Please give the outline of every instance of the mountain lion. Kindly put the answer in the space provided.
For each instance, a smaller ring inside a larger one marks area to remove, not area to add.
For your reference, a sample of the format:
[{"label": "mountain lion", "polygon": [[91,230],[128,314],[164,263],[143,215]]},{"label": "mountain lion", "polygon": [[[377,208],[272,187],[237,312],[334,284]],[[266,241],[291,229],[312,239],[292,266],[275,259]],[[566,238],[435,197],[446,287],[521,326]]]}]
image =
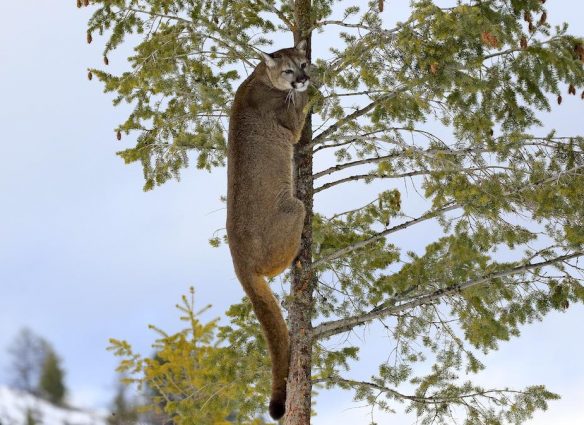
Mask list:
[{"label": "mountain lion", "polygon": [[294,196],[293,169],[293,145],[298,142],[304,124],[309,78],[307,74],[306,42],[302,41],[292,48],[283,49],[270,54],[263,54],[263,60],[236,91],[229,122],[227,212],[227,235],[236,274],[250,300],[267,342],[272,364],[272,393],[269,409],[271,417],[278,420],[285,414],[286,387],[289,365],[289,338],[287,326],[277,300],[270,289],[265,278],[277,276],[289,266],[298,253],[305,212],[303,203]]}]

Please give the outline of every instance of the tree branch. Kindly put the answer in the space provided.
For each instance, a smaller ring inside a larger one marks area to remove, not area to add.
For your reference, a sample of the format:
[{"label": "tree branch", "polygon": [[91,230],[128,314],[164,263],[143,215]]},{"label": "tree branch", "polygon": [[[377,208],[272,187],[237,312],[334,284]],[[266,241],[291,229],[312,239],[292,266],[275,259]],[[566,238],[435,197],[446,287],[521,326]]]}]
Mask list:
[{"label": "tree branch", "polygon": [[360,109],[355,110],[354,112],[340,119],[318,135],[314,138],[311,145],[318,144],[322,140],[339,129],[343,125],[356,119],[361,116],[366,114],[370,111],[384,99],[384,96],[370,103],[366,106]]},{"label": "tree branch", "polygon": [[[376,106],[384,101],[394,98],[399,94],[410,88],[405,85],[376,99],[364,107],[356,110],[352,113],[340,119],[316,136],[309,145],[304,148],[308,149],[313,147],[317,144],[321,142],[344,125],[368,113]],[[511,48],[503,51],[484,56],[481,60],[484,62],[486,60],[518,51],[524,51],[520,48]],[[557,36],[545,41],[533,44],[533,46],[543,46],[561,38]],[[466,68],[463,67],[457,67],[456,70],[460,71]],[[372,32],[367,35],[374,34]]]},{"label": "tree branch", "polygon": [[[413,146],[409,146],[401,150],[392,152],[391,154],[378,157],[368,158],[341,164],[339,164],[314,174],[313,178],[316,179],[342,170],[348,168],[361,165],[375,163],[394,158],[398,158],[408,151],[412,151],[421,155],[430,156],[435,156],[436,154],[457,155],[463,155],[471,153],[481,153],[492,152],[488,149],[478,148],[468,148],[459,150],[443,149],[431,149],[423,150]],[[355,140],[356,139],[352,139],[351,142]]]},{"label": "tree branch", "polygon": [[378,130],[362,134],[363,135],[343,136],[334,139],[341,140],[345,140],[339,143],[327,145],[323,144],[313,149],[313,154],[323,149],[331,148],[335,148],[356,142],[360,140],[377,140],[380,138],[371,137],[374,135],[386,131],[386,129],[381,129],[383,130]]},{"label": "tree branch", "polygon": [[324,170],[315,174],[314,174],[313,178],[316,179],[342,170],[350,167],[362,165],[375,163],[394,158],[398,157],[406,151],[404,150],[387,155],[378,157],[364,159],[342,164],[337,165]]},{"label": "tree branch", "polygon": [[340,119],[323,131],[313,139],[311,144],[306,147],[311,148],[336,131],[344,125],[366,114],[375,108],[374,107],[387,100],[394,98],[406,90],[406,86],[402,86],[402,87],[391,92],[381,96],[364,107],[353,112]]},{"label": "tree branch", "polygon": [[[313,265],[319,265],[325,262],[331,261],[357,249],[361,248],[369,244],[374,242],[387,235],[406,228],[418,223],[435,217],[443,213],[463,207],[463,206],[452,201],[438,210],[430,211],[419,217],[389,229],[387,229],[367,239],[352,244],[314,262]],[[512,191],[506,192],[501,196],[508,197],[539,186],[557,181],[564,176],[572,173],[580,169],[584,168],[584,165],[579,165],[570,169],[562,171],[557,174]]]},{"label": "tree branch", "polygon": [[416,224],[433,218],[443,213],[462,207],[459,204],[452,202],[439,209],[430,211],[419,217],[380,232],[369,238],[347,246],[327,256],[318,259],[313,262],[313,266],[317,266],[322,264],[339,258],[348,253],[358,249],[376,241],[388,235],[412,226]]},{"label": "tree branch", "polygon": [[356,24],[346,23],[345,21],[335,20],[324,20],[316,23],[313,27],[313,29],[321,28],[321,27],[329,25],[335,25],[350,28],[356,28],[363,29],[369,31],[379,31],[378,29],[374,28],[361,24]]},{"label": "tree branch", "polygon": [[393,179],[411,177],[421,175],[425,175],[430,173],[431,171],[417,170],[415,171],[407,172],[407,173],[387,175],[381,174],[369,174],[355,175],[351,176],[338,180],[324,184],[321,186],[314,189],[315,194],[321,191],[328,189],[337,185],[352,181],[364,180],[371,179]]},{"label": "tree branch", "polygon": [[337,185],[352,181],[364,180],[371,179],[369,180],[380,179],[394,179],[411,177],[430,174],[434,172],[436,173],[441,172],[450,172],[469,173],[477,171],[482,171],[490,169],[498,169],[509,170],[509,167],[499,166],[482,166],[484,167],[463,168],[452,170],[416,170],[399,174],[383,174],[371,173],[358,175],[354,175],[331,182],[325,184],[313,190],[315,194],[321,191],[328,189]]},{"label": "tree branch", "polygon": [[169,19],[179,21],[191,25],[194,23],[191,20],[177,16],[158,13],[150,11],[138,9],[130,7],[124,7],[120,9],[130,11],[135,13],[139,13],[149,15],[155,17]]},{"label": "tree branch", "polygon": [[279,9],[265,0],[261,0],[261,3],[265,6],[273,13],[277,15],[280,19],[288,28],[291,32],[295,32],[296,30],[295,24],[287,18],[285,14]]},{"label": "tree branch", "polygon": [[477,279],[439,289],[425,295],[419,296],[407,302],[397,305],[393,305],[395,298],[376,307],[369,312],[361,315],[323,323],[317,326],[313,330],[313,337],[320,339],[328,338],[339,333],[345,332],[350,330],[356,326],[362,325],[375,319],[399,313],[422,305],[431,303],[445,296],[457,293],[474,286],[496,279],[555,264],[584,256],[584,251],[577,251],[571,254],[567,254],[553,259],[535,263],[529,263],[509,269],[491,273]]},{"label": "tree branch", "polygon": [[[518,47],[513,47],[506,50],[487,55],[482,58],[481,57],[482,61],[497,57],[506,55],[511,53],[525,51],[525,49]],[[556,36],[544,41],[534,43],[528,46],[527,50],[529,50],[529,47],[539,47],[544,46],[562,38],[562,36]]]},{"label": "tree branch", "polygon": [[489,394],[514,393],[522,394],[525,392],[507,389],[503,390],[498,390],[494,389],[464,394],[454,397],[441,397],[433,396],[425,397],[403,394],[395,390],[372,382],[351,380],[339,377],[329,377],[327,378],[321,378],[313,381],[313,383],[318,383],[327,382],[344,384],[354,387],[364,386],[386,393],[390,394],[397,398],[412,401],[416,403],[431,404],[437,404],[457,402],[461,402],[461,399],[479,397],[490,397]]}]

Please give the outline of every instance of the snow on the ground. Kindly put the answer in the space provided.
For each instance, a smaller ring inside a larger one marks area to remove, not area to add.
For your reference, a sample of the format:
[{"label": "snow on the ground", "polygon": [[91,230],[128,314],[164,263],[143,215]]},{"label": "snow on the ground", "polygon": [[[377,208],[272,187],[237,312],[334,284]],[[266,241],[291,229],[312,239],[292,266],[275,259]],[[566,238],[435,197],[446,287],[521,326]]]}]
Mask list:
[{"label": "snow on the ground", "polygon": [[55,406],[48,402],[35,397],[28,393],[8,388],[4,386],[0,386],[0,425],[27,425],[27,416],[32,415],[35,424],[40,425],[107,425],[104,414],[84,410],[63,408]]}]

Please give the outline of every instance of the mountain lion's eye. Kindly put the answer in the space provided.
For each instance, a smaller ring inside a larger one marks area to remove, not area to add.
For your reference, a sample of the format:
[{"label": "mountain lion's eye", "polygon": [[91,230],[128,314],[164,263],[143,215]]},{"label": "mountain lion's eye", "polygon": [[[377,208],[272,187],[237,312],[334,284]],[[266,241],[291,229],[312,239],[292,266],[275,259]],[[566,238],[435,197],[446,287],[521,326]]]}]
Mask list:
[{"label": "mountain lion's eye", "polygon": [[282,72],[285,72],[283,73],[289,74],[293,74],[293,70],[289,69]]},{"label": "mountain lion's eye", "polygon": [[306,68],[307,63],[302,63],[301,66],[302,69]]}]

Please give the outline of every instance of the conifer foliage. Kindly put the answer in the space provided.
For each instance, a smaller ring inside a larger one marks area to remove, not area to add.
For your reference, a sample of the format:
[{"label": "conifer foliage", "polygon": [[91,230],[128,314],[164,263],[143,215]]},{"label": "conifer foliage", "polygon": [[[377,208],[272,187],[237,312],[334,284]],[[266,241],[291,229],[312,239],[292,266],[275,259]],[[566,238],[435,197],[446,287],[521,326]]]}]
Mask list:
[{"label": "conifer foliage", "polygon": [[[258,417],[259,407],[269,395],[269,364],[265,354],[266,348],[256,323],[249,324],[236,331],[228,327],[220,328],[216,319],[205,323],[199,318],[210,308],[208,306],[196,312],[194,302],[194,290],[182,297],[181,303],[177,305],[182,320],[186,325],[184,329],[172,335],[154,326],[150,326],[159,336],[154,345],[155,356],[144,356],[134,352],[129,342],[111,339],[109,349],[123,358],[117,370],[127,376],[121,382],[135,385],[147,395],[146,402],[137,408],[143,413],[161,415],[176,425],[204,424],[227,425],[233,422],[254,425],[263,425],[263,420]],[[249,317],[250,309],[246,307],[245,316]],[[241,320],[234,317],[234,324]],[[257,388],[249,384],[256,383]]]},{"label": "conifer foliage", "polygon": [[[445,7],[441,1],[412,0],[409,18],[390,27],[392,8],[384,1],[352,2],[329,0],[94,0],[87,2],[95,10],[88,24],[87,42],[97,34],[105,36],[104,64],[111,63],[114,51],[125,42],[135,48],[127,70],[117,75],[101,69],[89,70],[115,97],[114,104],[128,102],[133,109],[116,130],[118,140],[125,134],[137,134],[136,145],[118,153],[128,163],[139,161],[143,166],[146,191],[174,177],[195,158],[196,167],[207,170],[224,165],[227,117],[234,88],[259,60],[258,49],[270,51],[273,38],[288,33],[290,41],[308,40],[311,57],[312,91],[307,125],[296,151],[296,191],[308,209],[298,267],[289,276],[291,290],[284,296],[291,332],[292,352],[287,425],[307,425],[310,419],[312,387],[353,389],[356,399],[390,412],[400,402],[423,423],[449,423],[451,417],[463,417],[467,423],[522,423],[557,396],[538,385],[519,390],[484,388],[459,378],[459,372],[475,373],[484,368],[476,354],[496,349],[499,343],[518,335],[520,326],[584,300],[583,278],[580,257],[584,255],[584,137],[556,132],[545,119],[545,112],[565,106],[562,96],[581,94],[584,88],[584,39],[569,34],[567,24],[555,25],[545,0],[462,0]],[[352,340],[351,332],[366,324],[387,328],[388,357],[371,377],[352,375],[349,364],[358,360],[360,344]],[[246,303],[231,308],[232,326],[226,332],[243,357],[264,349]],[[368,201],[325,214],[314,208],[313,199],[364,185],[364,193],[373,193]],[[260,411],[265,406],[263,372],[247,381],[256,394],[239,400],[247,406],[229,413]],[[425,250],[407,250],[403,246],[422,225]],[[319,163],[336,162],[327,168],[312,170],[313,157]],[[200,377],[195,392],[211,383]],[[422,373],[420,364],[432,364],[430,372]],[[172,345],[188,343],[177,336]]]},{"label": "conifer foliage", "polygon": [[50,349],[46,354],[42,368],[39,384],[39,391],[41,396],[55,405],[62,405],[65,399],[66,389],[64,383],[64,371],[61,366],[61,362],[54,350]]}]

